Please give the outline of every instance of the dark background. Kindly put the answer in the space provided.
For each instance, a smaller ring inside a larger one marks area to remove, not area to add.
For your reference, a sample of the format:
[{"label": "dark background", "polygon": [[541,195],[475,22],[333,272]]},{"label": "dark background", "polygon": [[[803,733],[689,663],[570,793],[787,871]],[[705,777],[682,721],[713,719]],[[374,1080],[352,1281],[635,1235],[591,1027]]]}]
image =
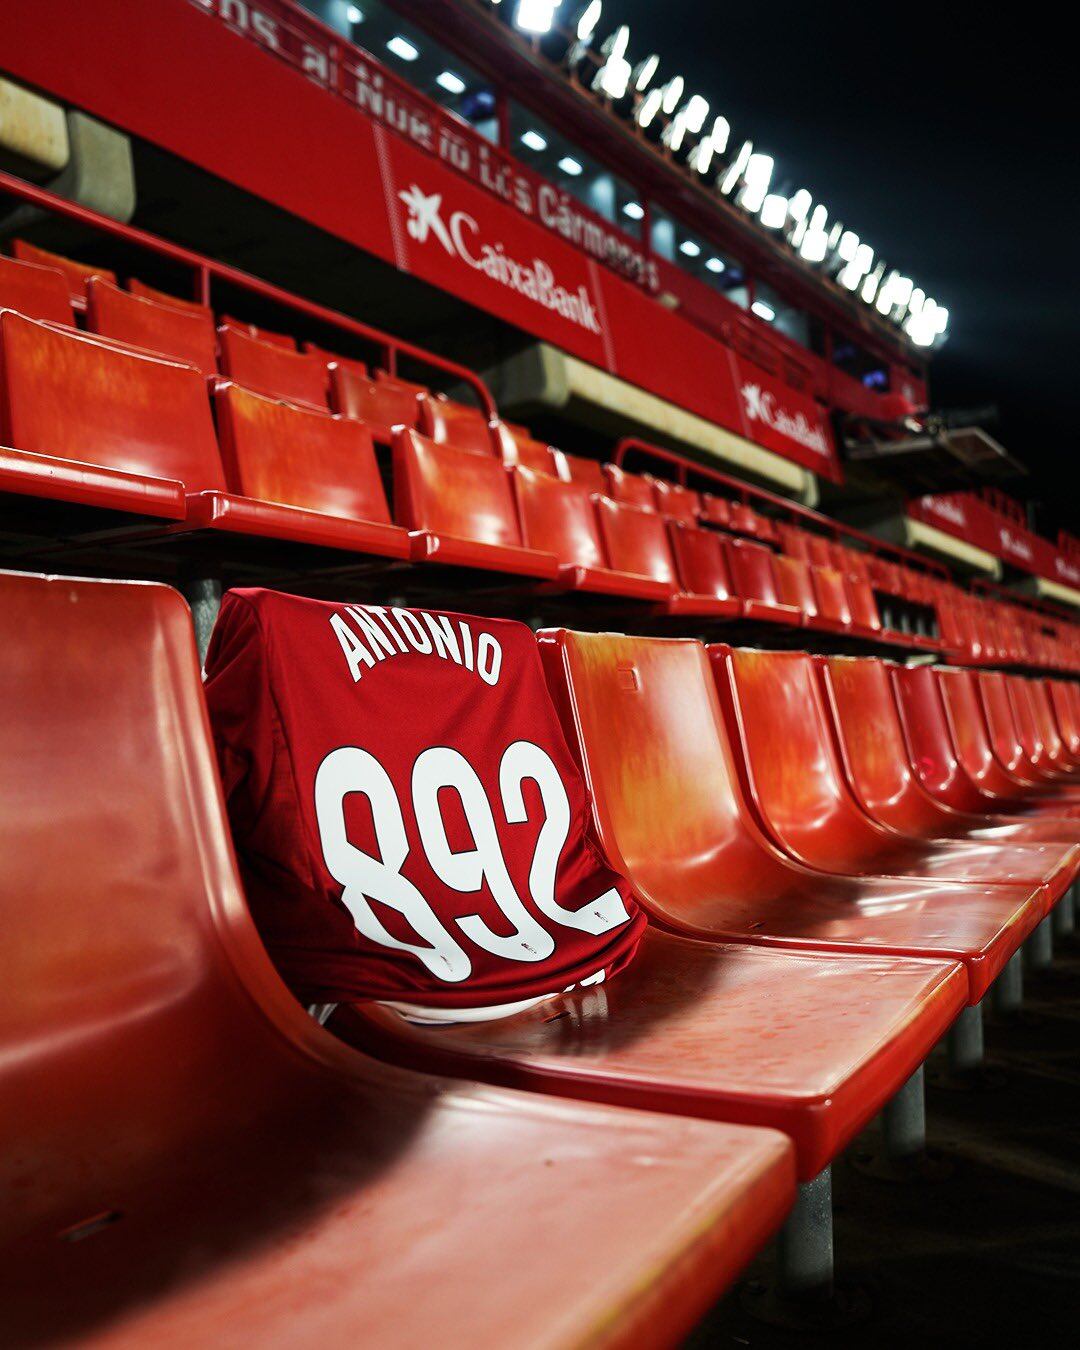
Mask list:
[{"label": "dark background", "polygon": [[660,81],[679,74],[731,121],[733,140],[749,139],[777,159],[776,180],[805,187],[882,256],[950,310],[950,339],[931,362],[931,395],[935,407],[998,404],[1002,420],[992,433],[1032,471],[1012,489],[1035,500],[1041,532],[1080,527],[1076,504],[1080,434],[1080,269],[1075,262],[1080,231],[1080,115],[1077,111],[1080,59],[1063,10],[1040,6],[882,5],[773,3],[735,6],[699,0],[605,0],[600,37],[620,21],[631,24],[630,59],[635,62],[654,50],[661,56]]}]

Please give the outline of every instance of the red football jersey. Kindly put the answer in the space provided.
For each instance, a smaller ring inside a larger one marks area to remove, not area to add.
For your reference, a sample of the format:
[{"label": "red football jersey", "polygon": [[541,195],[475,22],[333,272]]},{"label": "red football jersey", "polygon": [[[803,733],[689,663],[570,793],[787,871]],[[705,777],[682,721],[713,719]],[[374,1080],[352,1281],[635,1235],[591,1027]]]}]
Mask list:
[{"label": "red football jersey", "polygon": [[251,909],[264,942],[291,989],[305,1004],[389,999],[442,1009],[489,1007],[556,993],[583,980],[612,974],[631,959],[646,924],[625,880],[608,866],[593,837],[587,792],[550,702],[534,637],[522,623],[432,611],[329,603],[247,588],[226,594],[206,659],[205,689],[234,838]]}]

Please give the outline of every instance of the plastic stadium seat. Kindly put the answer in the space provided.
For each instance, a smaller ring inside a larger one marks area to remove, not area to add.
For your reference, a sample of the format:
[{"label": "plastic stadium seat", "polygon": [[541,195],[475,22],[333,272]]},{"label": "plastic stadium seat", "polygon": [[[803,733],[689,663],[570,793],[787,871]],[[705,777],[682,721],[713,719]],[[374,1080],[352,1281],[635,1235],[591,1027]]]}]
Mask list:
[{"label": "plastic stadium seat", "polygon": [[[1080,823],[1046,821],[993,825],[983,817],[967,815],[941,803],[925,791],[912,766],[895,697],[890,666],[875,658],[834,657],[817,661],[835,726],[846,779],[862,809],[873,819],[902,834],[929,839],[956,838],[989,843],[1053,843],[1080,846]],[[1074,874],[1080,867],[1080,847],[1071,860]]]},{"label": "plastic stadium seat", "polygon": [[184,491],[226,490],[203,378],[193,367],[151,356],[114,342],[31,320],[5,310],[0,315],[0,443],[11,448],[0,450],[0,491],[150,516],[182,519],[185,513]]},{"label": "plastic stadium seat", "polygon": [[1077,686],[1055,679],[1048,679],[1045,683],[1058,730],[1064,743],[1074,758],[1080,758],[1080,708],[1076,698]]},{"label": "plastic stadium seat", "polygon": [[[996,814],[1008,805],[977,786],[961,762],[954,745],[939,679],[932,666],[892,667],[891,677],[911,762],[923,788],[939,802],[986,826],[1035,825],[1030,818]],[[1049,817],[1044,823],[1054,829],[1056,822]]]},{"label": "plastic stadium seat", "polygon": [[207,376],[217,373],[217,341],[213,318],[209,311],[184,310],[125,292],[100,277],[92,277],[87,284],[87,327],[90,332],[121,341],[194,366]]},{"label": "plastic stadium seat", "polygon": [[514,428],[502,421],[497,421],[493,428],[503,462],[507,467],[521,466],[533,472],[569,481],[570,474],[561,451],[533,438],[523,430]]},{"label": "plastic stadium seat", "polygon": [[250,336],[227,324],[218,327],[222,373],[244,387],[266,395],[312,406],[325,410],[328,405],[328,373],[323,361],[316,355],[287,349]]},{"label": "plastic stadium seat", "polygon": [[691,526],[697,525],[701,512],[701,500],[697,492],[682,485],[655,477],[652,481],[656,507],[663,515]]},{"label": "plastic stadium seat", "polygon": [[1076,764],[1059,733],[1045,686],[1041,680],[1010,676],[1007,681],[1017,717],[1018,728],[1027,726],[1031,728],[1032,746],[1029,755],[1036,767],[1050,777],[1068,778],[1075,775]]},{"label": "plastic stadium seat", "polygon": [[380,444],[390,445],[393,426],[416,427],[419,415],[420,396],[410,389],[371,380],[357,373],[351,363],[332,362],[329,367],[331,405],[341,415],[366,423],[373,436]]},{"label": "plastic stadium seat", "polygon": [[27,317],[65,325],[72,325],[74,320],[68,283],[63,273],[57,268],[21,261],[0,256],[0,307],[14,310]]},{"label": "plastic stadium seat", "polygon": [[801,613],[792,605],[782,602],[778,592],[772,552],[763,545],[741,539],[725,539],[724,544],[729,571],[736,593],[742,602],[746,617],[753,620],[797,626],[801,625]]},{"label": "plastic stadium seat", "polygon": [[849,633],[855,628],[851,612],[848,593],[842,573],[830,566],[813,563],[810,567],[811,576],[817,608],[817,626],[839,633]]},{"label": "plastic stadium seat", "polygon": [[242,336],[291,352],[298,351],[296,340],[292,335],[282,334],[259,327],[251,323],[223,315],[221,319],[221,325]]},{"label": "plastic stadium seat", "polygon": [[731,501],[729,508],[729,528],[736,533],[744,534],[763,541],[775,542],[777,535],[774,522],[759,513],[743,501]]},{"label": "plastic stadium seat", "polygon": [[738,735],[752,804],[772,836],[791,855],[808,866],[828,873],[861,876],[885,875],[1020,886],[1046,910],[1070,884],[1074,858],[1056,844],[994,845],[915,838],[878,824],[864,813],[847,786],[812,657],[796,652],[768,652],[712,647],[718,678]]},{"label": "plastic stadium seat", "polygon": [[592,494],[584,484],[558,480],[549,474],[535,473],[522,465],[512,470],[523,540],[526,546],[555,555],[559,562],[558,583],[559,588],[637,599],[664,599],[671,592],[668,584],[648,576],[614,570],[607,565]]},{"label": "plastic stadium seat", "polygon": [[1018,782],[1022,788],[1067,791],[1070,785],[1063,783],[1051,783],[1051,779],[1036,768],[1033,757],[1037,752],[1034,727],[1026,716],[1023,728],[1018,723],[1017,711],[1030,712],[1026,704],[1021,710],[1010,692],[1003,673],[995,671],[981,671],[977,676],[979,695],[994,754],[1009,776]]},{"label": "plastic stadium seat", "polygon": [[457,449],[488,455],[501,454],[501,444],[482,409],[425,394],[419,398],[419,413],[418,430],[436,443],[451,445]]},{"label": "plastic stadium seat", "polygon": [[797,526],[785,521],[776,521],[776,528],[779,545],[785,555],[808,564],[812,561],[810,550],[810,542],[811,534]]},{"label": "plastic stadium seat", "polygon": [[204,492],[188,497],[188,522],[191,526],[407,559],[411,549],[406,531],[392,525],[369,431],[357,422],[257,394],[227,382],[215,391],[220,448],[230,492]]},{"label": "plastic stadium seat", "polygon": [[307,354],[317,356],[328,369],[332,366],[337,366],[347,369],[360,379],[366,381],[369,377],[369,370],[366,362],[352,358],[347,358],[327,350],[309,341],[305,341],[302,345],[302,350]]},{"label": "plastic stadium seat", "polygon": [[733,592],[721,539],[714,531],[669,520],[669,537],[681,588],[680,593],[670,599],[667,608],[671,614],[698,614],[733,618],[742,614],[742,603]]},{"label": "plastic stadium seat", "polygon": [[606,477],[605,495],[622,505],[629,505],[645,511],[653,511],[657,509],[652,479],[645,475],[628,472],[616,465],[610,464],[603,466]]},{"label": "plastic stadium seat", "polygon": [[697,642],[558,632],[539,637],[551,689],[567,735],[582,761],[604,850],[630,880],[653,919],[687,936],[791,949],[938,957],[962,962],[968,973],[968,1000],[974,1004],[1042,914],[1024,888],[943,885],[914,879],[854,878],[822,875],[797,864],[764,836],[748,804],[704,648]]},{"label": "plastic stadium seat", "polygon": [[84,305],[86,294],[86,284],[90,277],[96,275],[101,276],[115,284],[117,279],[115,273],[108,269],[87,265],[43,249],[20,239],[14,239],[11,245],[12,256],[19,260],[58,270],[64,275],[68,285],[71,302],[80,308]]},{"label": "plastic stadium seat", "polygon": [[607,494],[607,481],[603,465],[599,461],[576,455],[564,453],[563,457],[570,477],[573,481],[582,482],[594,493]]},{"label": "plastic stadium seat", "polygon": [[610,567],[617,571],[651,579],[662,594],[673,596],[679,588],[665,522],[655,511],[621,503],[605,496],[595,496],[595,502],[604,552]]},{"label": "plastic stadium seat", "polygon": [[[843,582],[853,628],[863,633],[877,637],[883,635],[883,626],[873,593],[868,582],[851,573],[844,573]],[[904,640],[900,634],[889,634],[893,640]]]},{"label": "plastic stadium seat", "polygon": [[777,594],[781,602],[792,606],[800,612],[802,625],[812,628],[821,627],[827,629],[831,626],[826,623],[819,625],[817,603],[814,592],[810,565],[802,559],[788,554],[778,554],[773,559],[773,568],[776,580]]},{"label": "plastic stadium seat", "polygon": [[997,745],[1019,764],[1020,750],[1007,701],[1002,706],[995,701],[997,735],[993,737],[978,687],[978,671],[937,667],[935,673],[942,695],[950,730],[960,763],[980,791],[1000,802],[1003,808],[1054,813],[1080,811],[1080,797],[1067,795],[1067,788],[1057,792],[1043,784],[1033,793],[1034,784],[1015,776],[997,754]]},{"label": "plastic stadium seat", "polygon": [[374,379],[378,384],[403,392],[408,392],[415,396],[424,395],[441,399],[442,395],[433,395],[427,386],[416,382],[405,380],[395,374],[391,374],[387,371],[380,368],[374,371]]},{"label": "plastic stadium seat", "polygon": [[553,554],[524,546],[508,470],[496,458],[436,443],[415,431],[399,427],[393,438],[393,471],[395,519],[410,532],[413,559],[549,579],[557,578],[560,564]]},{"label": "plastic stadium seat", "polygon": [[198,301],[179,297],[152,287],[133,277],[128,279],[127,288],[132,295],[187,312],[204,315],[213,314],[209,307]]},{"label": "plastic stadium seat", "polygon": [[721,529],[729,529],[731,517],[731,501],[727,498],[706,492],[701,495],[701,517],[703,522]]},{"label": "plastic stadium seat", "polygon": [[6,995],[0,1021],[0,1097],[20,1107],[0,1116],[0,1236],[5,1344],[222,1345],[376,1344],[389,1350],[516,1345],[629,1347],[677,1342],[775,1228],[794,1196],[791,1144],[773,1132],[563,1101],[426,1077],[380,1064],[340,1043],[294,1002],[269,964],[240,891],[211,749],[189,614],[179,595],[161,587],[7,575],[0,580],[0,625],[9,638],[0,672],[4,725],[0,827],[0,906],[7,936],[0,957]]}]

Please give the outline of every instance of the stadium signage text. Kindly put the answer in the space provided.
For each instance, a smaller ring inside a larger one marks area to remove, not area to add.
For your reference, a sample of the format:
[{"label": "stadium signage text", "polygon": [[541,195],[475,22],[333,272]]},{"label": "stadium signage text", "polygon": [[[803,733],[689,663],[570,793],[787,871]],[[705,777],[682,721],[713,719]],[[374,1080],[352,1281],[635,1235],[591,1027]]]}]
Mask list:
[{"label": "stadium signage text", "polygon": [[793,413],[781,404],[777,396],[757,383],[748,382],[743,384],[740,391],[744,404],[746,418],[749,423],[759,421],[779,434],[816,453],[828,457],[831,450],[820,426],[813,426],[803,410]]}]

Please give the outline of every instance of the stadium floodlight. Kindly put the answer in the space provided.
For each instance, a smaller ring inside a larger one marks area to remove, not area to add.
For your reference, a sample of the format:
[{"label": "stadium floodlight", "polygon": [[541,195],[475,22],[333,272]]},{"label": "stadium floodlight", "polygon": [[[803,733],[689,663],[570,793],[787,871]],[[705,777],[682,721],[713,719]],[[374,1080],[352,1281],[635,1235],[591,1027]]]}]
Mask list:
[{"label": "stadium floodlight", "polygon": [[886,266],[882,261],[877,266],[867,277],[862,287],[861,294],[862,299],[868,304],[873,304]]},{"label": "stadium floodlight", "polygon": [[538,132],[532,129],[528,129],[520,138],[522,143],[528,148],[536,152],[540,152],[546,149],[548,144],[547,140]]},{"label": "stadium floodlight", "polygon": [[913,289],[913,283],[910,278],[902,276],[897,276],[893,290],[894,303],[900,306],[904,306],[909,302]]},{"label": "stadium floodlight", "polygon": [[760,218],[763,226],[770,229],[782,229],[787,222],[788,212],[788,199],[780,194],[768,194],[764,199],[760,213]]},{"label": "stadium floodlight", "polygon": [[819,204],[813,208],[808,219],[809,228],[816,231],[825,232],[825,228],[828,220],[828,213],[824,205]]},{"label": "stadium floodlight", "polygon": [[812,197],[808,190],[800,189],[792,195],[789,204],[789,213],[793,220],[800,222],[805,221],[811,209],[812,203]]},{"label": "stadium floodlight", "polygon": [[730,137],[730,124],[724,116],[717,116],[714,121],[710,137],[713,151],[717,154],[724,154],[727,148]]},{"label": "stadium floodlight", "polygon": [[576,28],[576,36],[578,41],[586,44],[591,41],[602,13],[602,0],[590,0],[580,15]]},{"label": "stadium floodlight", "polygon": [[715,274],[720,274],[726,270],[726,265],[723,260],[715,256],[710,256],[704,264],[707,270]]},{"label": "stadium floodlight", "polygon": [[815,226],[812,219],[802,237],[799,249],[800,256],[806,261],[812,263],[819,263],[824,261],[828,251],[828,233],[822,228]]},{"label": "stadium floodlight", "polygon": [[565,156],[558,161],[558,168],[568,175],[574,177],[579,176],[583,171],[583,166],[576,160],[569,156]]},{"label": "stadium floodlight", "polygon": [[[919,288],[914,288],[907,303],[908,314],[917,314],[922,311],[927,302],[927,298],[924,292]],[[933,306],[934,301],[929,301],[930,305]]]},{"label": "stadium floodlight", "polygon": [[623,98],[627,91],[631,74],[631,66],[625,58],[625,53],[629,38],[629,27],[622,24],[613,34],[607,38],[601,48],[601,52],[606,58],[593,83],[594,90],[601,91],[614,100]]},{"label": "stadium floodlight", "polygon": [[401,35],[395,35],[386,42],[387,49],[404,61],[410,62],[416,60],[420,54],[419,49]]},{"label": "stadium floodlight", "polygon": [[682,95],[685,85],[684,77],[676,76],[663,87],[662,111],[669,116],[674,114]]},{"label": "stadium floodlight", "polygon": [[858,269],[860,274],[864,274],[869,272],[873,266],[874,254],[873,249],[865,243],[861,243],[856,251],[854,260],[854,264]]},{"label": "stadium floodlight", "polygon": [[695,258],[701,255],[701,246],[695,241],[689,238],[683,240],[680,245],[680,252],[689,257]]},{"label": "stadium floodlight", "polygon": [[634,69],[632,79],[634,90],[639,93],[643,93],[656,74],[659,64],[659,57],[655,54],[651,54]]},{"label": "stadium floodlight", "polygon": [[857,263],[853,260],[845,265],[838,275],[837,279],[840,285],[851,291],[856,291],[859,287],[863,274],[858,268]]},{"label": "stadium floodlight", "polygon": [[465,91],[466,83],[455,73],[445,69],[436,78],[436,83],[442,88],[453,95],[459,95]]},{"label": "stadium floodlight", "polygon": [[688,158],[687,163],[700,174],[704,175],[708,172],[714,153],[711,137],[704,137],[697,145]]},{"label": "stadium floodlight", "polygon": [[849,230],[845,230],[841,235],[837,247],[838,256],[846,263],[853,263],[859,250],[859,237]]},{"label": "stadium floodlight", "polygon": [[689,132],[696,135],[701,132],[708,114],[709,104],[702,96],[695,94],[688,101],[683,111],[686,128]]},{"label": "stadium floodlight", "polygon": [[939,335],[943,335],[946,331],[948,327],[949,317],[949,312],[947,308],[938,305],[934,301],[934,317],[936,330]]},{"label": "stadium floodlight", "polygon": [[725,195],[730,194],[742,176],[753,149],[752,141],[747,140],[743,144],[735,158],[729,167],[720,184],[720,190]]},{"label": "stadium floodlight", "polygon": [[755,300],[751,306],[751,311],[756,315],[766,321],[770,322],[774,321],[776,316],[773,308],[765,302],[760,300]]},{"label": "stadium floodlight", "polygon": [[744,188],[739,200],[741,205],[752,214],[756,214],[761,210],[766,197],[773,172],[774,164],[773,158],[762,153],[752,153],[748,157],[744,173]]},{"label": "stadium floodlight", "polygon": [[896,304],[894,290],[899,275],[894,269],[888,275],[884,283],[879,288],[876,301],[876,307],[879,312],[884,315],[888,314]]},{"label": "stadium floodlight", "polygon": [[364,21],[364,15],[362,11],[354,5],[349,5],[346,10],[346,19],[350,25],[356,25]]},{"label": "stadium floodlight", "polygon": [[641,221],[644,217],[644,208],[638,201],[629,201],[623,205],[622,210],[625,215],[631,219]]},{"label": "stadium floodlight", "polygon": [[518,0],[514,21],[520,30],[537,35],[544,35],[551,31],[555,12],[559,7],[561,0]]},{"label": "stadium floodlight", "polygon": [[828,233],[828,250],[833,253],[838,249],[841,239],[844,233],[844,227],[839,221],[833,224]]},{"label": "stadium floodlight", "polygon": [[636,120],[641,128],[647,128],[653,121],[661,108],[663,99],[663,93],[660,87],[654,87],[643,99],[636,115]]},{"label": "stadium floodlight", "polygon": [[687,130],[684,112],[680,110],[671,120],[665,128],[661,137],[662,143],[666,145],[673,153],[678,151],[681,147]]}]

